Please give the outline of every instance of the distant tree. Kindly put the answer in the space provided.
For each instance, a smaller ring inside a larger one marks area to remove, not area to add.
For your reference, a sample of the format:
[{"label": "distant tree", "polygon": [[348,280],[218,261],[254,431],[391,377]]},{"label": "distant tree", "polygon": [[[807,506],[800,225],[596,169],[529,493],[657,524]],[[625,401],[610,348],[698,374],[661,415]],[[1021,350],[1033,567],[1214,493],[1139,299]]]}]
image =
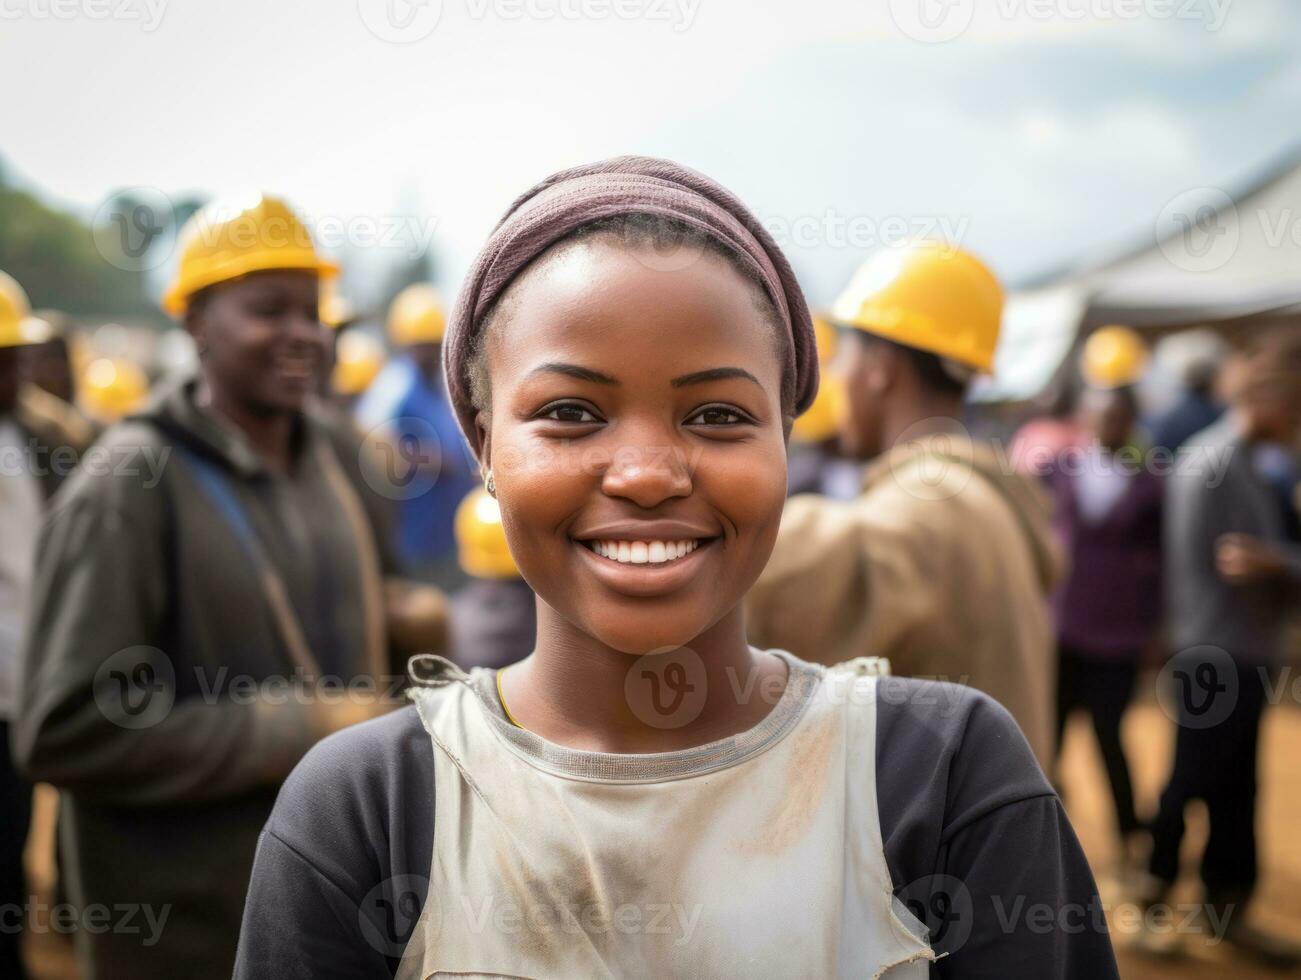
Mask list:
[{"label": "distant tree", "polygon": [[74,314],[156,320],[161,323],[164,318],[147,296],[141,270],[120,256],[105,252],[102,241],[87,224],[74,216],[49,207],[29,193],[9,184],[0,170],[0,267],[21,283],[35,307],[51,307]]}]

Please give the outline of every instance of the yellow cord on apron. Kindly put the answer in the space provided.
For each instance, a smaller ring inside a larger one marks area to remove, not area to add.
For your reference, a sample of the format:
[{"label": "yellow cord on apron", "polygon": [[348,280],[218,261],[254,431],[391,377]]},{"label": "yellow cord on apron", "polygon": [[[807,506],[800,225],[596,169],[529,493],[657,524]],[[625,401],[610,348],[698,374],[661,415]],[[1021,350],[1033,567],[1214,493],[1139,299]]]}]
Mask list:
[{"label": "yellow cord on apron", "polygon": [[499,669],[496,674],[496,686],[500,704],[508,720],[518,728],[525,729],[512,714],[507,704],[502,686],[502,678],[504,673],[504,669]]}]

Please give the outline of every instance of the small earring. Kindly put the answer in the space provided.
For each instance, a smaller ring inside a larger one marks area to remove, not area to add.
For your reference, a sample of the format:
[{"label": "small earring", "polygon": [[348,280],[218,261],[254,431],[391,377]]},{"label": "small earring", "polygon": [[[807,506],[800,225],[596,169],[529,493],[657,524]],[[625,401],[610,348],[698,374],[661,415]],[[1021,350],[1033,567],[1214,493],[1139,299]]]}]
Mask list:
[{"label": "small earring", "polygon": [[491,495],[495,497],[496,488],[494,479],[492,474],[490,471],[485,482],[486,491]]}]

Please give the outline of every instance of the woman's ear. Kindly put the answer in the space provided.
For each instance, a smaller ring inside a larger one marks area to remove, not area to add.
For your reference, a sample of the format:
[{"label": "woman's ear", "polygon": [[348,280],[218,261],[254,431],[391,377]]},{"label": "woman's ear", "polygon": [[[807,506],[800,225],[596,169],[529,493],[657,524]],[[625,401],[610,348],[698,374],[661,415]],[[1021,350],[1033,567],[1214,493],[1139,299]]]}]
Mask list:
[{"label": "woman's ear", "polygon": [[480,448],[478,455],[482,479],[486,481],[492,470],[491,447],[491,419],[490,412],[486,410],[481,410],[476,413],[475,422],[475,427]]}]

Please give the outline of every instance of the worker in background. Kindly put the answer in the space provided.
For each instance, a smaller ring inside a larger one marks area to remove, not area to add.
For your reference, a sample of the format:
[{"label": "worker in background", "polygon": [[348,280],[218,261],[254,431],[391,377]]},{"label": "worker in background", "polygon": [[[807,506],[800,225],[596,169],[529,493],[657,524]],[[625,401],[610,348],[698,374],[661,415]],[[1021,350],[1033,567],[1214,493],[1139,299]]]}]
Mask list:
[{"label": "worker in background", "polygon": [[1076,412],[1077,387],[1063,378],[1053,383],[1031,402],[1038,411],[1017,429],[1010,442],[1008,455],[1015,471],[1029,475],[1041,476],[1052,462],[1063,452],[1079,445],[1086,435],[1079,430]]},{"label": "worker in background", "polygon": [[[1301,330],[1289,328],[1258,337],[1226,367],[1225,389],[1231,405],[1224,418],[1186,441],[1187,459],[1167,481],[1165,544],[1168,612],[1175,659],[1167,669],[1173,689],[1166,693],[1177,723],[1173,767],[1152,826],[1151,878],[1144,897],[1149,904],[1165,902],[1179,872],[1187,804],[1196,798],[1205,801],[1210,830],[1199,864],[1207,904],[1227,927],[1223,938],[1241,951],[1277,968],[1294,968],[1301,963],[1301,949],[1250,924],[1247,915],[1259,868],[1255,826],[1260,721],[1271,689],[1277,690],[1289,615],[1301,605],[1301,542],[1298,538],[1295,451],[1301,431]],[[1150,950],[1166,952],[1179,939],[1155,930],[1138,937]]]},{"label": "worker in background", "polygon": [[1179,394],[1174,404],[1154,420],[1151,427],[1153,446],[1174,452],[1190,437],[1214,424],[1224,412],[1224,406],[1215,390],[1220,367],[1229,354],[1228,344],[1215,333],[1207,329],[1189,331],[1166,338],[1162,343],[1160,351],[1163,359],[1173,364],[1179,385]]},{"label": "worker in background", "polygon": [[361,317],[350,301],[341,292],[335,279],[321,282],[319,304],[320,322],[330,330],[327,336],[327,354],[319,380],[318,394],[323,401],[335,402],[334,370],[337,363],[339,345],[343,337],[351,335],[353,326],[359,322]]},{"label": "worker in background", "polygon": [[149,396],[149,383],[145,372],[135,363],[122,358],[96,358],[88,363],[82,377],[80,387],[80,403],[89,418],[99,426],[106,427],[143,407]]},{"label": "worker in background", "polygon": [[481,667],[499,669],[521,660],[532,652],[536,633],[536,613],[534,593],[523,579],[509,550],[497,500],[481,488],[476,488],[460,504],[456,513],[455,524],[459,561],[468,581],[453,595],[451,614],[452,659],[463,668]]},{"label": "worker in background", "polygon": [[337,337],[334,365],[329,375],[330,400],[343,412],[353,415],[357,403],[383,369],[385,360],[385,351],[382,343],[372,335],[358,329],[350,329]]},{"label": "worker in background", "polygon": [[390,305],[387,324],[389,340],[396,353],[357,404],[357,421],[364,432],[383,431],[386,437],[379,445],[393,498],[398,501],[397,554],[410,574],[446,589],[464,581],[456,556],[453,526],[456,506],[478,482],[476,471],[449,407],[441,372],[441,348],[445,327],[445,315],[439,294],[428,284],[415,284],[404,289]]},{"label": "worker in background", "polygon": [[23,349],[23,372],[26,380],[70,405],[76,402],[77,392],[70,337],[71,321],[67,315],[55,310],[38,310],[33,321],[38,324],[32,342]]},{"label": "worker in background", "polygon": [[[28,627],[28,608],[35,570],[37,537],[46,503],[93,436],[84,420],[65,402],[33,384],[23,382],[22,368],[32,348],[48,341],[49,325],[30,313],[27,297],[17,282],[0,271],[0,542],[0,710],[0,908],[26,910],[29,900],[23,872],[23,852],[31,816],[31,785],[16,771],[11,760],[11,726],[19,703],[18,682],[20,652]],[[0,976],[20,979],[26,976],[20,953],[22,933],[9,919],[0,931]]]},{"label": "worker in background", "polygon": [[387,642],[378,554],[362,506],[323,433],[306,412],[326,343],[317,310],[319,279],[335,272],[316,252],[306,228],[281,199],[263,196],[227,207],[218,204],[198,212],[181,232],[178,271],[163,301],[197,342],[200,374],[159,395],[146,409],[110,428],[94,448],[110,465],[80,467],[62,489],[43,527],[13,738],[15,760],[30,779],[53,783],[62,793],[64,863],[69,899],[79,907],[137,908],[139,931],[79,929],[76,936],[82,977],[229,978],[255,844],[283,779],[311,745],[331,732],[386,711]]},{"label": "worker in background", "polygon": [[788,492],[792,495],[802,493],[820,493],[844,500],[855,495],[862,477],[857,463],[844,459],[839,450],[840,419],[844,409],[844,393],[841,379],[828,371],[837,350],[836,331],[825,318],[814,315],[813,320],[820,369],[823,373],[823,379],[813,404],[793,422],[788,451]]},{"label": "worker in background", "polygon": [[1132,698],[1141,658],[1153,641],[1161,621],[1161,533],[1163,482],[1144,462],[1136,430],[1138,407],[1135,390],[1148,362],[1147,348],[1135,332],[1123,326],[1106,326],[1091,334],[1079,359],[1084,384],[1076,419],[1082,442],[1054,459],[1043,474],[1054,498],[1054,524],[1069,558],[1069,571],[1053,597],[1058,646],[1057,748],[1069,714],[1080,709],[1090,716],[1112,792],[1122,866],[1135,871],[1147,860],[1149,839],[1136,814],[1131,777],[1121,737],[1121,721]]},{"label": "worker in background", "polygon": [[969,382],[992,367],[1003,303],[1002,289],[992,273],[974,257],[946,243],[923,243],[905,249],[880,251],[863,266],[831,310],[846,349],[839,358],[848,400],[841,442],[847,453],[870,461],[859,497],[847,503],[804,494],[787,503],[772,558],[749,596],[751,640],[829,664],[861,656],[888,656],[897,675],[934,677],[972,686],[998,699],[1020,724],[1043,767],[1051,763],[1054,727],[1053,635],[1045,596],[1059,575],[1059,555],[1051,533],[1046,495],[1027,478],[1003,471],[993,450],[973,443],[959,420]]}]

